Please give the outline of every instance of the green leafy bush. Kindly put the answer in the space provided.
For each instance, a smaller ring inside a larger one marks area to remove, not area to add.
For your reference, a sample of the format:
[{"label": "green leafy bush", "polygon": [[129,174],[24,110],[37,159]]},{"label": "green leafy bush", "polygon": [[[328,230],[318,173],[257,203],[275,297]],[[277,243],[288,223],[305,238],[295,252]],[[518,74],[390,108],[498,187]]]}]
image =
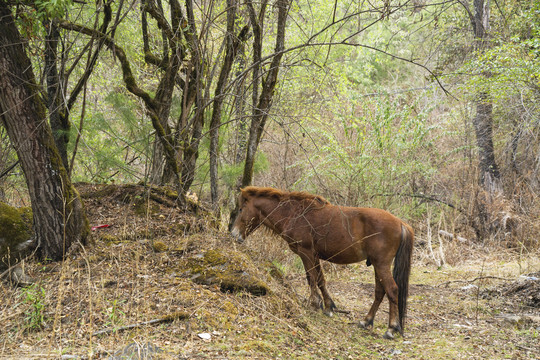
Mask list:
[{"label": "green leafy bush", "polygon": [[27,330],[40,330],[44,326],[45,322],[45,297],[46,293],[44,288],[38,284],[32,284],[31,286],[22,289],[21,297],[24,304],[30,307],[29,311],[25,313],[25,326]]}]

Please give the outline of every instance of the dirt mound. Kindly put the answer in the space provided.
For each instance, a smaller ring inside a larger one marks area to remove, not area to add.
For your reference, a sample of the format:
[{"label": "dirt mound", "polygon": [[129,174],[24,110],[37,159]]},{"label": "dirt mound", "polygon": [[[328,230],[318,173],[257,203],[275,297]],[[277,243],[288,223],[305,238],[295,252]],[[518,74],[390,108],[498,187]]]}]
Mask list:
[{"label": "dirt mound", "polygon": [[[145,186],[136,184],[111,185],[76,184],[87,207],[91,221],[97,217],[107,215],[94,229],[97,239],[109,244],[119,244],[132,241],[150,241],[149,248],[154,252],[178,259],[170,269],[176,271],[197,284],[218,286],[223,292],[246,292],[258,296],[267,294],[270,290],[266,282],[266,271],[260,269],[247,257],[230,249],[224,250],[214,248],[218,242],[219,224],[212,213],[204,210],[200,204],[192,203],[192,211],[179,209],[176,204],[177,193],[166,187]],[[205,235],[201,236],[203,230]]]},{"label": "dirt mound", "polygon": [[178,195],[175,191],[167,187],[146,186],[141,184],[97,184],[77,183],[76,186],[86,207],[87,214],[92,226],[106,225],[95,232],[101,238],[108,237],[107,241],[130,240],[145,238],[150,239],[172,235],[187,235],[207,231],[217,230],[218,222],[213,213],[204,209],[202,205],[192,198],[188,198],[188,211],[178,208],[176,201]]}]

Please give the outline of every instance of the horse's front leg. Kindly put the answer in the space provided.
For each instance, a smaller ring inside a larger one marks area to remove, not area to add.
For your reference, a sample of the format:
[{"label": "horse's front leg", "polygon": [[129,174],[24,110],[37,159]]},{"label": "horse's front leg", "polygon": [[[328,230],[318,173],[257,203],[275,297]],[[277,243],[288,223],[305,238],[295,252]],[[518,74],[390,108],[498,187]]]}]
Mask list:
[{"label": "horse's front leg", "polygon": [[307,282],[310,288],[310,297],[309,299],[310,305],[316,309],[323,309],[323,300],[322,300],[318,290],[317,285],[319,277],[319,272],[320,267],[318,263],[318,259],[315,258],[312,249],[300,248],[297,251],[297,253],[300,257],[303,263],[305,269]]},{"label": "horse's front leg", "polygon": [[323,296],[324,307],[323,312],[330,317],[337,308],[328,291],[326,287],[326,283],[320,262],[319,258],[317,256],[315,259],[315,269],[317,273],[317,284]]}]

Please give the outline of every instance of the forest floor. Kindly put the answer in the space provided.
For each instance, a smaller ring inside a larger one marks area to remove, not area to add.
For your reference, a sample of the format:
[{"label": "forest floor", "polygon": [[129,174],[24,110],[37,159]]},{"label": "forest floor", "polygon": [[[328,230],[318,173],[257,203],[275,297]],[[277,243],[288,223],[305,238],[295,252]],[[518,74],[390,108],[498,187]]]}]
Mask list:
[{"label": "forest floor", "polygon": [[[37,281],[32,287],[15,287],[5,282],[0,283],[0,359],[102,359],[374,359],[540,359],[540,258],[499,249],[488,251],[473,244],[447,244],[446,251],[453,251],[453,265],[434,266],[419,234],[412,271],[408,314],[404,337],[384,340],[389,306],[385,298],[378,312],[373,330],[363,330],[356,325],[370,307],[373,296],[373,269],[362,263],[344,266],[325,263],[324,267],[330,293],[342,312],[330,317],[307,306],[308,290],[301,263],[280,239],[261,232],[255,233],[242,245],[235,244],[224,229],[225,220],[200,211],[198,215],[180,212],[170,205],[170,196],[164,191],[145,192],[142,187],[78,185],[92,225],[111,225],[92,232],[93,243],[72,254],[62,263],[25,262],[25,272]],[[226,272],[245,280],[246,288],[230,284]]]}]

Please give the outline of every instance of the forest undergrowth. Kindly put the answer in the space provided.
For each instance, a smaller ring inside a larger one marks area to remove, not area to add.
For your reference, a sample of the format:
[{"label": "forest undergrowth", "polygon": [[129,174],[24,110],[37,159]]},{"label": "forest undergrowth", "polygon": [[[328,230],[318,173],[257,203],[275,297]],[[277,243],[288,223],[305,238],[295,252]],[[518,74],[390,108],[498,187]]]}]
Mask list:
[{"label": "forest undergrowth", "polygon": [[[62,358],[66,359],[135,358],[171,359],[389,359],[535,359],[540,357],[540,272],[540,259],[532,254],[520,254],[511,249],[481,246],[470,241],[444,239],[444,250],[427,241],[427,232],[418,230],[411,280],[408,316],[404,336],[393,341],[383,340],[388,308],[386,300],[382,303],[372,331],[363,330],[356,325],[369,309],[373,296],[373,270],[364,263],[344,266],[324,263],[329,290],[341,311],[329,317],[308,307],[308,290],[300,260],[289,251],[283,241],[263,232],[254,233],[243,245],[236,244],[226,231],[226,220],[204,210],[182,213],[168,203],[166,191],[148,191],[143,186],[90,185],[78,185],[92,226],[110,225],[93,230],[93,244],[73,252],[63,262],[45,263],[30,259],[24,263],[26,273],[36,281],[31,287],[15,287],[3,281],[0,285],[3,296],[0,306],[0,359],[31,359]],[[240,277],[264,283],[265,292],[254,292],[252,287],[224,287],[227,278],[220,275],[232,269]],[[444,252],[446,264],[437,264],[436,258]]]}]

